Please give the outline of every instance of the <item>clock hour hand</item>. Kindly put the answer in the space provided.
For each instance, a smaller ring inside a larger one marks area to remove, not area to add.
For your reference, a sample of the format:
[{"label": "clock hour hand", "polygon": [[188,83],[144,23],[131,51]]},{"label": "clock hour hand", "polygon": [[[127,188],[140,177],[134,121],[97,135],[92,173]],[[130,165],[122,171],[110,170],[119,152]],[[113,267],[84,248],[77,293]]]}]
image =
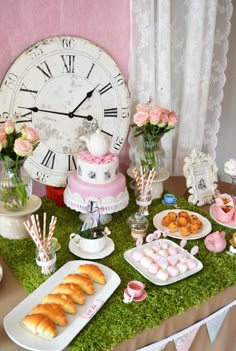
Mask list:
[{"label": "clock hour hand", "polygon": [[51,113],[55,114],[68,116],[70,118],[76,117],[86,119],[89,121],[90,121],[94,118],[90,115],[86,116],[79,115],[75,115],[72,113],[67,113],[56,111],[41,109],[40,109],[37,107],[24,107],[20,106],[17,108],[26,109],[36,113],[38,112],[42,112]]},{"label": "clock hour hand", "polygon": [[88,92],[87,93],[85,97],[76,107],[71,113],[74,114],[75,111],[89,98],[91,98],[93,93],[98,86],[99,84],[94,88],[94,89]]}]

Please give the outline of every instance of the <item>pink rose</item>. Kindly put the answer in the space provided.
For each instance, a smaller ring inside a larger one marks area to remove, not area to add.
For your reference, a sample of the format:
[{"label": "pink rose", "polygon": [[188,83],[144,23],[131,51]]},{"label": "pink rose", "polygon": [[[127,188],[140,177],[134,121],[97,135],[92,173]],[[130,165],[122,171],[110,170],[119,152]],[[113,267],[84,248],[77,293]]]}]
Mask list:
[{"label": "pink rose", "polygon": [[151,110],[150,113],[150,122],[152,125],[156,125],[160,122],[160,118],[161,116],[159,111]]},{"label": "pink rose", "polygon": [[171,128],[174,128],[178,121],[178,119],[176,115],[175,116],[174,112],[171,112],[169,116],[168,126]]},{"label": "pink rose", "polygon": [[4,132],[0,132],[0,140],[2,147],[2,148],[6,147],[7,143],[7,138],[5,133]]},{"label": "pink rose", "polygon": [[16,154],[23,157],[27,156],[31,156],[33,152],[33,148],[31,143],[27,140],[21,139],[23,138],[19,138],[15,140],[14,146],[14,150]]},{"label": "pink rose", "polygon": [[150,103],[145,103],[147,104],[138,104],[136,107],[137,112],[144,112],[148,113],[149,112],[151,108]]},{"label": "pink rose", "polygon": [[145,112],[139,111],[141,112],[137,112],[134,116],[134,123],[139,127],[146,125],[149,121],[149,114],[146,112]]},{"label": "pink rose", "polygon": [[15,128],[15,123],[13,121],[9,120],[7,120],[4,124],[4,129],[6,134],[12,134]]},{"label": "pink rose", "polygon": [[39,137],[38,134],[34,128],[30,127],[29,128],[28,126],[23,129],[22,130],[22,138],[27,140],[32,143],[35,143],[39,141]]}]

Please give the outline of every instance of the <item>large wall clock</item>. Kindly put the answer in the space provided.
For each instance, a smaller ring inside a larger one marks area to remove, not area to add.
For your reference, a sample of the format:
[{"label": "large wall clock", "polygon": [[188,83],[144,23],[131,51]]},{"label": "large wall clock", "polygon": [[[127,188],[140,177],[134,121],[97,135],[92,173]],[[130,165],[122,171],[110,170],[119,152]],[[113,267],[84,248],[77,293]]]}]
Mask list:
[{"label": "large wall clock", "polygon": [[33,157],[29,157],[25,164],[33,179],[45,184],[60,187],[65,186],[67,177],[76,167],[76,157],[83,145],[79,139],[81,135],[87,134],[99,129],[111,138],[111,152],[119,153],[127,136],[129,125],[129,97],[128,90],[123,77],[116,63],[104,50],[87,40],[76,37],[66,36],[59,36],[43,40],[33,45],[22,53],[11,66],[3,80],[0,91],[0,113],[2,117],[1,124],[6,119],[14,117],[19,126],[25,123],[34,127],[39,133],[40,143],[35,150]]}]

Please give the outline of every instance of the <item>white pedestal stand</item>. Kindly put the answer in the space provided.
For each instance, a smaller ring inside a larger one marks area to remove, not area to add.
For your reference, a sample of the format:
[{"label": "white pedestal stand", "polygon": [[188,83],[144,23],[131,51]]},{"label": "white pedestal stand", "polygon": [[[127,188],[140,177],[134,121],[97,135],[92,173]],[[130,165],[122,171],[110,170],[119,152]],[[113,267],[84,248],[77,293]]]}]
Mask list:
[{"label": "white pedestal stand", "polygon": [[[152,199],[157,199],[162,197],[163,191],[163,182],[169,178],[170,176],[170,172],[166,169],[162,168],[158,173],[154,180],[152,184],[152,188],[151,193],[152,195]],[[127,173],[130,177],[134,179],[134,177],[131,167],[127,171]],[[131,183],[131,188],[133,188],[135,192],[135,194],[137,194],[137,190],[135,185],[135,181],[133,180]]]},{"label": "white pedestal stand", "polygon": [[[110,214],[100,214],[100,218],[99,218],[102,225],[109,223],[112,219],[112,215]],[[88,213],[80,213],[79,217],[82,222],[86,222],[85,221],[88,215]]]},{"label": "white pedestal stand", "polygon": [[7,211],[0,202],[0,235],[5,238],[12,239],[23,239],[29,237],[29,234],[24,226],[23,222],[27,221],[33,213],[39,209],[42,203],[41,199],[33,194],[28,202],[27,207],[19,211],[15,212]]}]

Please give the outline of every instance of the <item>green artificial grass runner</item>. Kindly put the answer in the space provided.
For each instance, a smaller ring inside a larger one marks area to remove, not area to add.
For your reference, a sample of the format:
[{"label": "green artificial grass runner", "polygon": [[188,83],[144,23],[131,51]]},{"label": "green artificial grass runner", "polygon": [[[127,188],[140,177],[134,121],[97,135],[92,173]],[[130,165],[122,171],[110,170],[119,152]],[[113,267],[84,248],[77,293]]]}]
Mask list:
[{"label": "green artificial grass runner", "polygon": [[[196,257],[203,262],[203,270],[192,276],[176,283],[162,287],[155,285],[147,280],[126,261],[123,256],[125,251],[136,246],[130,234],[130,229],[127,224],[127,218],[138,210],[132,190],[130,192],[130,199],[129,206],[124,210],[112,215],[112,220],[108,225],[112,232],[111,237],[115,244],[115,251],[109,256],[98,261],[114,270],[121,277],[121,284],[101,309],[69,345],[70,351],[106,351],[111,350],[123,341],[135,336],[147,328],[158,327],[162,322],[191,308],[196,306],[236,283],[236,255],[232,256],[225,253],[209,253],[205,247],[204,239],[190,240],[185,247],[189,252],[194,245],[199,245],[199,252]],[[35,262],[35,245],[31,238],[20,240],[11,240],[0,237],[0,254],[27,292],[31,293],[49,277],[40,274]],[[57,253],[57,269],[69,261],[79,259],[69,251],[68,246],[70,233],[77,231],[81,224],[78,213],[66,207],[59,207],[48,198],[44,198],[42,206],[37,213],[42,217],[43,212],[47,212],[48,220],[53,215],[58,217],[55,231],[55,235],[62,247]],[[123,304],[123,293],[128,282],[133,279],[140,280],[146,285],[147,297],[143,302],[127,304]],[[190,204],[184,198],[178,198],[177,204],[180,208],[198,212],[210,220],[212,224],[212,231],[223,230],[227,233],[228,242],[234,230],[221,226],[213,221],[208,213]],[[174,207],[167,207],[161,203],[161,198],[153,201],[150,207],[149,224],[148,234],[155,230],[152,221],[153,216],[161,211]],[[180,240],[169,238],[179,244]]]}]

